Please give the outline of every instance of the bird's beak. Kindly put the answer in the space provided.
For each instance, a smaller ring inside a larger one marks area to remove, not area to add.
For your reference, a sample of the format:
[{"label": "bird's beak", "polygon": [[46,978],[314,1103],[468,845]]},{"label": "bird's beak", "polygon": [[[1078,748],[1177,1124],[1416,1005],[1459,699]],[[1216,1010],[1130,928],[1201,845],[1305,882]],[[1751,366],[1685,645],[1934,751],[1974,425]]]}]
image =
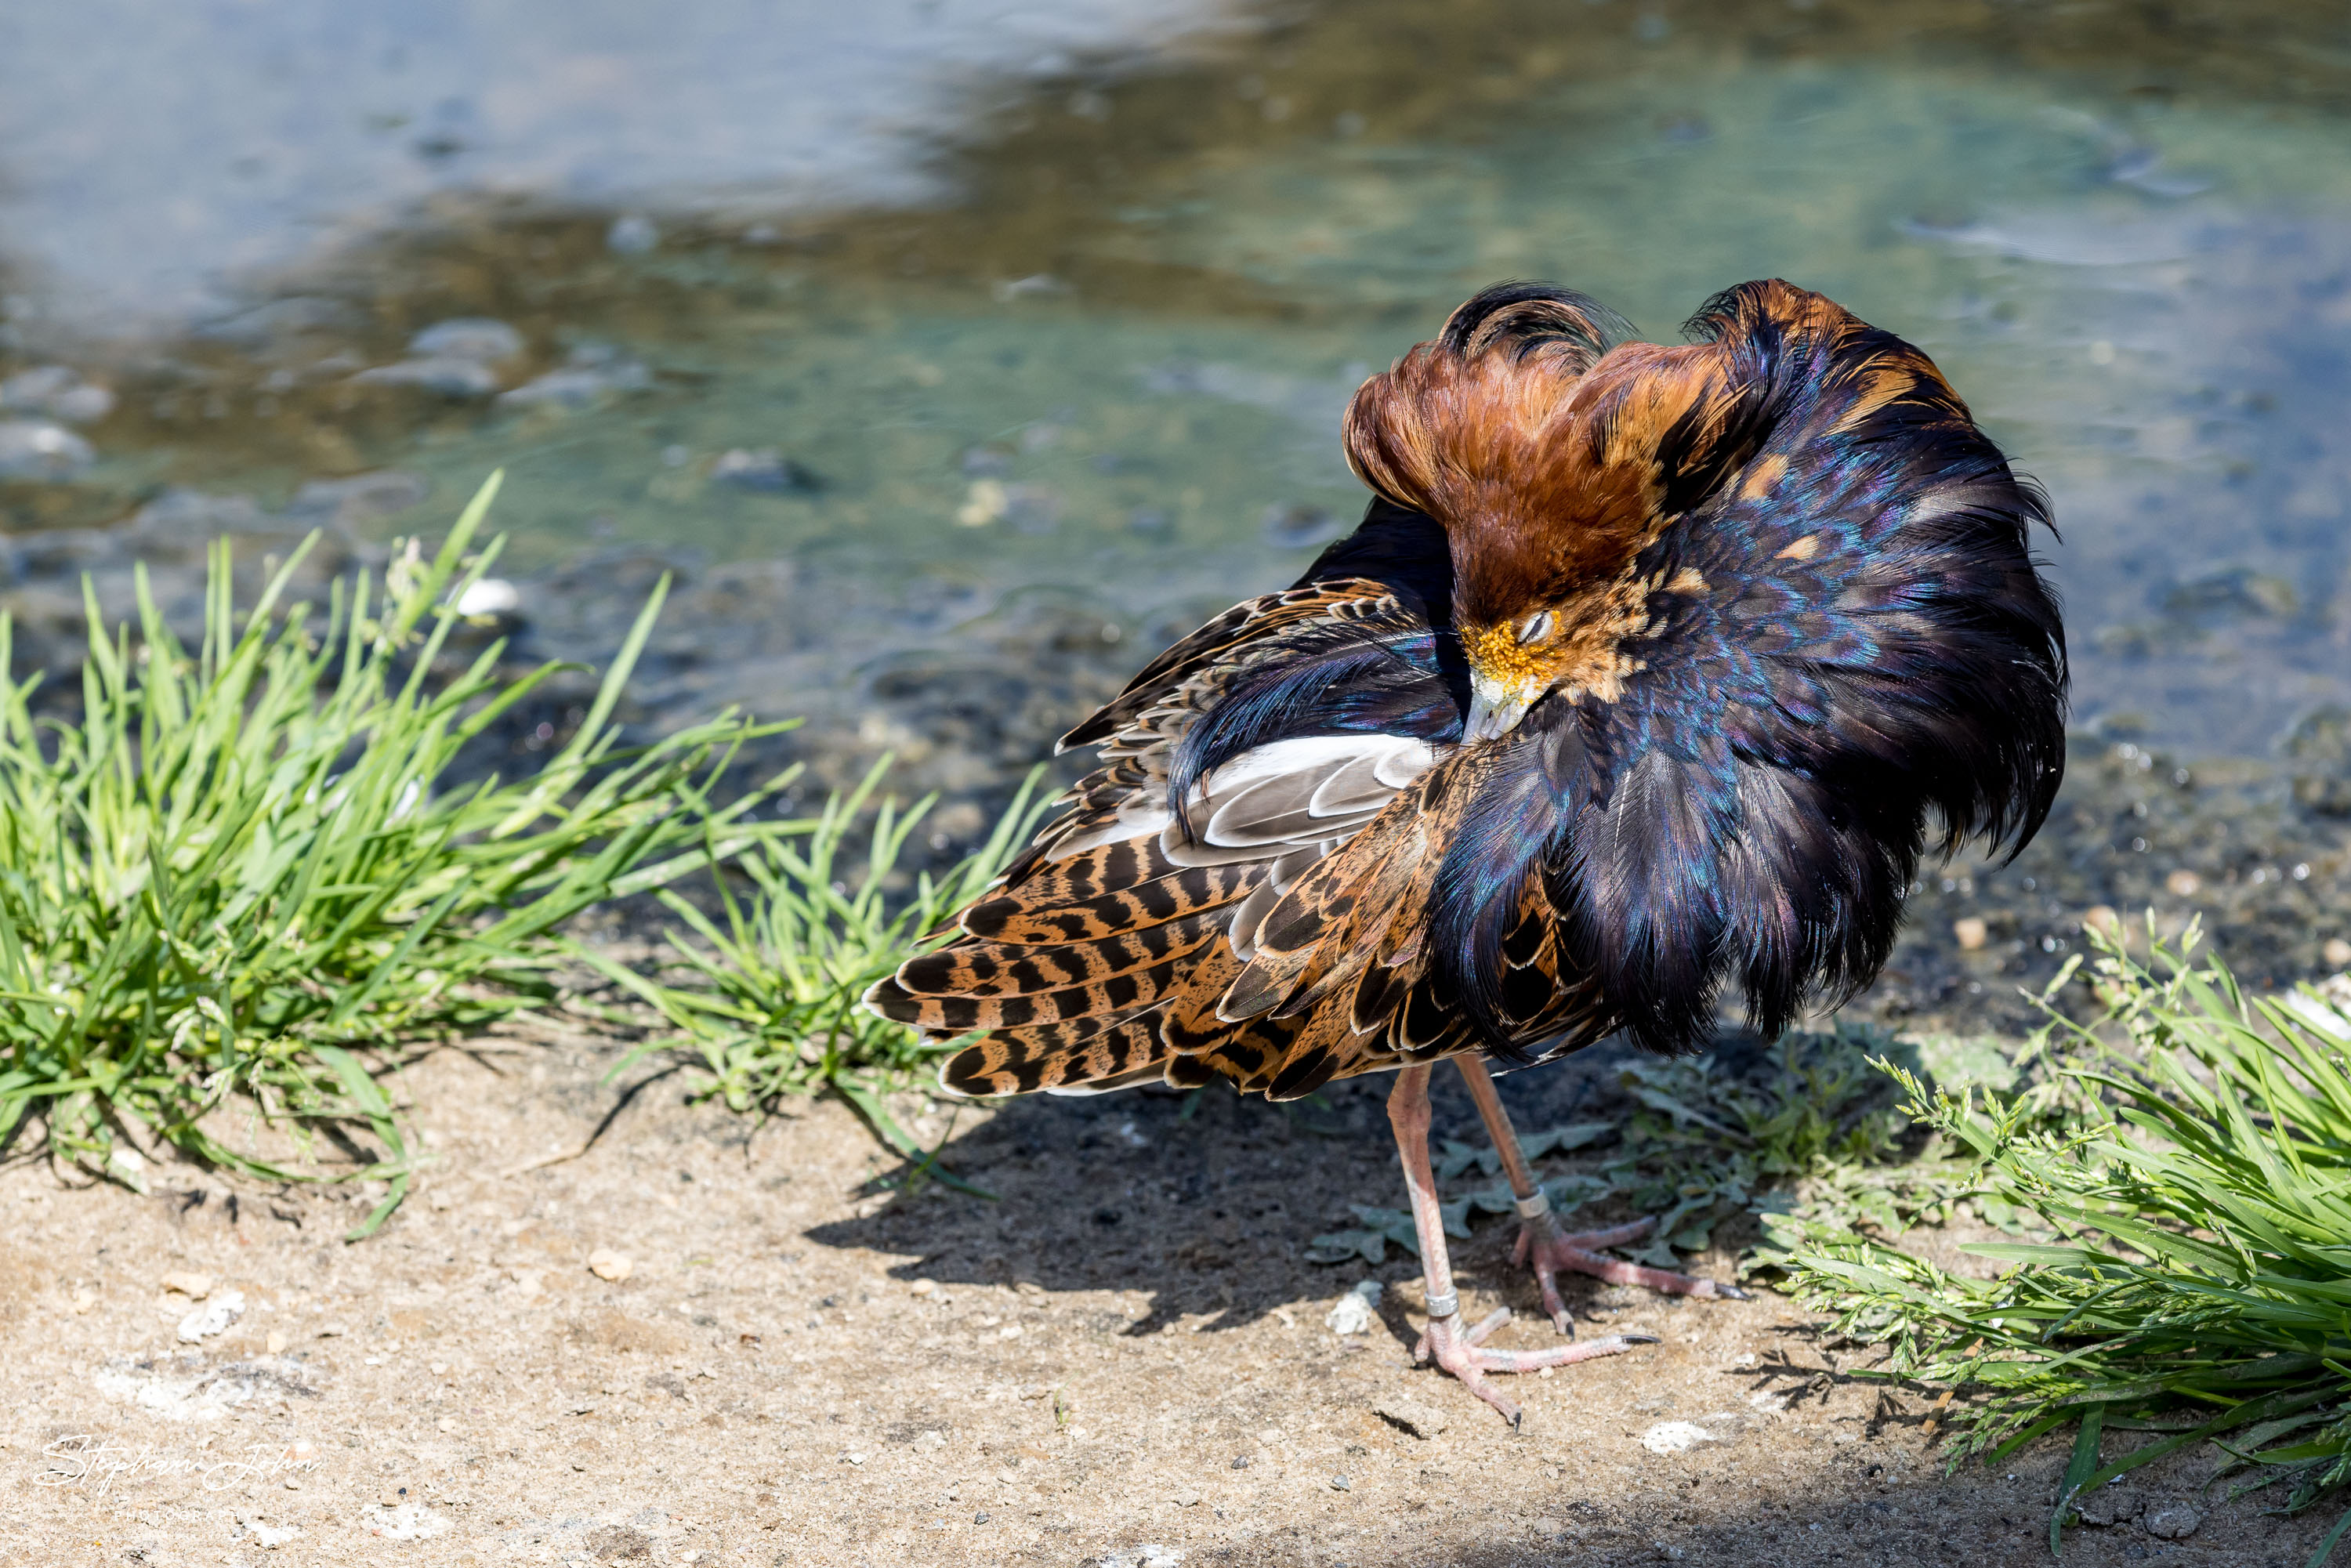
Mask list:
[{"label": "bird's beak", "polygon": [[1500,737],[1514,728],[1532,703],[1534,695],[1500,684],[1474,670],[1471,675],[1471,703],[1464,726],[1463,744],[1468,745]]}]

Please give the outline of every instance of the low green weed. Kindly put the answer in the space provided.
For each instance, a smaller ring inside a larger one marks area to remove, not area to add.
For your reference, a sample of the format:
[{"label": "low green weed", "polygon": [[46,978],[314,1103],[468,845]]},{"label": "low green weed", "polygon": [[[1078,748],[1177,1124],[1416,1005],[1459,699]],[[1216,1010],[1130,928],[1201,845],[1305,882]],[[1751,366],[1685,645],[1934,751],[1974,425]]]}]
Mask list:
[{"label": "low green weed", "polygon": [[[2314,991],[2285,999],[2247,998],[2221,965],[2194,961],[2194,928],[2175,946],[2158,941],[2150,920],[2143,966],[2110,935],[2094,930],[2095,1016],[2080,1022],[2055,1012],[2036,1040],[2047,1076],[2043,1090],[2012,1098],[1936,1091],[1888,1063],[1907,1113],[1966,1151],[1980,1191],[2028,1215],[2048,1239],[1969,1248],[2012,1267],[1995,1280],[1965,1279],[1856,1235],[1801,1251],[1790,1260],[1795,1286],[1832,1312],[1838,1332],[1889,1345],[1885,1375],[1957,1385],[1981,1396],[1958,1411],[1954,1461],[1977,1454],[1997,1460],[2044,1433],[2073,1425],[2076,1441],[2051,1527],[2053,1546],[2079,1494],[2181,1448],[2210,1442],[2245,1491],[2276,1487],[2289,1512],[2341,1491],[2351,1470],[2351,1020]],[[2153,1435],[2130,1451],[2106,1458],[2106,1436],[2124,1429]],[[2321,1562],[2351,1523],[2348,1511],[2312,1563]]]},{"label": "low green weed", "polygon": [[[134,1185],[155,1140],[211,1164],[279,1181],[324,1179],[315,1159],[262,1155],[225,1138],[214,1113],[237,1100],[254,1120],[292,1134],[299,1155],[322,1127],[371,1132],[381,1147],[371,1163],[338,1173],[387,1183],[386,1197],[357,1234],[378,1226],[404,1196],[416,1163],[383,1090],[355,1051],[395,1060],[416,1043],[478,1030],[552,1001],[567,955],[555,928],[597,902],[662,886],[774,835],[748,820],[761,790],[716,808],[710,790],[744,743],[771,730],[726,713],[634,750],[620,749],[611,716],[662,603],[655,591],[571,740],[526,780],[450,783],[456,754],[558,670],[501,679],[495,643],[447,680],[433,676],[463,618],[451,607],[499,551],[467,552],[497,486],[492,479],[428,563],[413,549],[392,564],[379,599],[366,576],[335,591],[322,626],[307,605],[281,603],[307,543],[240,617],[225,544],[213,555],[201,645],[183,647],[139,575],[137,624],[109,629],[86,589],[90,639],[78,719],[37,716],[31,699],[42,677],[0,679],[0,1144],[37,1119],[57,1161]],[[11,651],[11,623],[0,614],[0,668]]]},{"label": "low green weed", "polygon": [[1637,1210],[1661,1217],[1651,1243],[1634,1256],[1659,1267],[1676,1268],[1675,1252],[1701,1250],[1711,1243],[1713,1227],[1743,1212],[1761,1218],[1763,1240],[1740,1260],[1743,1275],[1780,1264],[1787,1239],[1813,1228],[1868,1228],[1888,1235],[1948,1218],[1959,1192],[1940,1147],[1912,1135],[1890,1084],[1869,1066],[1874,1057],[1917,1062],[1917,1050],[1877,1026],[1841,1022],[1828,1030],[1784,1034],[1747,1073],[1730,1076],[1710,1057],[1672,1061],[1641,1058],[1624,1069],[1624,1084],[1638,1103],[1607,1173]]},{"label": "low green weed", "polygon": [[850,793],[830,797],[820,815],[761,843],[732,862],[752,885],[743,895],[721,879],[717,918],[669,891],[661,899],[684,927],[667,935],[677,959],[656,982],[582,948],[579,955],[659,1013],[670,1029],[637,1047],[615,1071],[654,1053],[684,1049],[708,1075],[707,1091],[738,1112],[764,1108],[781,1097],[833,1091],[858,1111],[884,1140],[912,1159],[925,1160],[924,1151],[885,1110],[883,1094],[908,1083],[955,1047],[926,1043],[909,1027],[873,1015],[858,1005],[868,988],[892,972],[992,882],[1028,841],[1050,801],[1040,800],[1032,774],[981,846],[940,876],[919,873],[901,895],[889,891],[907,841],[935,800],[928,796],[908,809],[874,798],[890,761],[885,757]]}]

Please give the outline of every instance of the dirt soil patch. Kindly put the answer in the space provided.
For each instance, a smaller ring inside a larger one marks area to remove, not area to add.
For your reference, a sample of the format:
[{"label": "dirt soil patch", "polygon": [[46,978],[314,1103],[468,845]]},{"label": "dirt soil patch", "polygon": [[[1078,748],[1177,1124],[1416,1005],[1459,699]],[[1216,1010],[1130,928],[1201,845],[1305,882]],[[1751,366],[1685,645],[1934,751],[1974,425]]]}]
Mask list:
[{"label": "dirt soil patch", "polygon": [[[631,1086],[602,1082],[609,1048],[513,1046],[434,1055],[400,1082],[435,1163],[407,1206],[371,1241],[339,1239],[366,1208],[353,1195],[261,1193],[183,1166],[150,1167],[150,1193],[66,1188],[37,1161],[0,1171],[1,1562],[9,1564],[730,1564],[1470,1565],[1657,1563],[2011,1565],[2043,1561],[2062,1444],[1947,1479],[1924,1399],[1856,1381],[1785,1300],[1681,1303],[1575,1281],[1570,1300],[1592,1332],[1646,1331],[1661,1343],[1514,1385],[1528,1414],[1518,1433],[1408,1354],[1421,1294],[1410,1260],[1322,1269],[1301,1259],[1309,1237],[1401,1196],[1374,1082],[1304,1108],[1136,1094],[962,1111],[946,1162],[997,1197],[879,1185],[894,1167],[844,1108],[821,1103],[765,1126],[685,1100],[683,1074],[643,1084],[587,1152],[569,1160]],[[2330,1519],[2280,1522],[2198,1490],[2212,1459],[2194,1455],[2099,1500],[2107,1525],[2068,1533],[2064,1562],[2299,1566]],[[1490,1220],[1457,1249],[1467,1310],[1516,1309],[1501,1343],[1549,1343],[1531,1286],[1507,1265],[1508,1228]],[[1528,1125],[1606,1103],[1598,1059],[1504,1082]],[[1343,1339],[1324,1321],[1339,1295],[1367,1276],[1386,1286],[1372,1332]],[[1475,1136],[1468,1101],[1447,1082],[1437,1132]]]}]

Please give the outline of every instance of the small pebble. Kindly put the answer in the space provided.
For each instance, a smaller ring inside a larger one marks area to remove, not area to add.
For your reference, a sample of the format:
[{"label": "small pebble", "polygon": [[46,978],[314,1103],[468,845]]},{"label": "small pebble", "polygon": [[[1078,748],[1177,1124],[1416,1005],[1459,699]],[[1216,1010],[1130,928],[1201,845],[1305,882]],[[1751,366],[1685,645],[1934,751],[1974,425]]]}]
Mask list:
[{"label": "small pebble", "polygon": [[86,382],[68,367],[51,365],[25,371],[0,382],[0,407],[38,413],[75,424],[103,418],[115,405],[114,394],[106,388]]},{"label": "small pebble", "polygon": [[1643,1432],[1639,1440],[1644,1448],[1654,1454],[1666,1455],[1685,1452],[1701,1444],[1717,1441],[1712,1434],[1690,1422],[1683,1421],[1667,1421],[1654,1425]]},{"label": "small pebble", "polygon": [[94,460],[95,453],[89,443],[57,423],[44,420],[0,420],[0,478],[58,481],[72,478]]},{"label": "small pebble", "polygon": [[504,408],[554,408],[577,410],[592,407],[616,393],[645,391],[653,383],[650,371],[641,363],[627,361],[607,368],[573,365],[553,370],[500,394],[496,402]]},{"label": "small pebble", "polygon": [[1330,1484],[1332,1490],[1345,1491],[1353,1490],[1350,1477],[1341,1473],[1331,1478]]},{"label": "small pebble", "polygon": [[770,448],[749,450],[737,448],[724,452],[710,470],[712,479],[745,489],[766,492],[813,494],[824,488],[823,481],[810,469]]},{"label": "small pebble", "polygon": [[956,513],[956,522],[964,527],[983,527],[1002,517],[1009,508],[1010,502],[1008,493],[1004,484],[995,478],[981,478],[973,482],[969,487],[965,503]]},{"label": "small pebble", "polygon": [[2165,888],[2175,896],[2183,898],[2194,896],[2200,889],[2202,882],[2196,873],[2184,869],[2179,869],[2168,873],[2165,880]]},{"label": "small pebble", "polygon": [[95,1292],[86,1287],[75,1290],[70,1300],[71,1310],[78,1315],[85,1315],[95,1308],[99,1299]]},{"label": "small pebble", "polygon": [[624,1281],[630,1277],[633,1268],[632,1260],[611,1248],[600,1247],[591,1251],[588,1259],[588,1267],[598,1278],[613,1282]]},{"label": "small pebble", "polygon": [[1952,927],[1954,937],[1964,951],[1977,951],[1985,946],[1989,936],[1989,928],[1986,921],[1979,917],[1970,916],[1954,921]]},{"label": "small pebble", "polygon": [[1056,296],[1069,292],[1069,285],[1051,275],[1040,273],[997,283],[992,292],[999,302],[1008,302],[1023,298]]},{"label": "small pebble", "polygon": [[202,1301],[211,1293],[214,1282],[211,1276],[201,1272],[175,1270],[162,1276],[160,1282],[163,1289],[183,1294],[193,1300]]},{"label": "small pebble", "polygon": [[494,370],[478,360],[449,356],[413,359],[362,371],[350,379],[361,384],[409,386],[451,398],[486,397],[498,391],[499,378]]},{"label": "small pebble", "polygon": [[937,1290],[936,1282],[929,1278],[921,1278],[914,1281],[909,1288],[910,1294],[918,1297],[928,1296]]},{"label": "small pebble", "polygon": [[520,609],[521,596],[516,585],[507,580],[496,578],[482,578],[467,583],[459,594],[452,607],[457,614],[467,617],[507,615]]},{"label": "small pebble", "polygon": [[622,255],[643,255],[655,248],[660,241],[659,230],[651,220],[639,214],[626,214],[616,219],[607,231],[606,242],[609,248]]},{"label": "small pebble", "polygon": [[2327,966],[2339,971],[2351,968],[2351,942],[2339,937],[2327,939],[2323,947],[2323,957]]},{"label": "small pebble", "polygon": [[2149,1534],[2167,1540],[2182,1539],[2193,1533],[2200,1526],[2201,1515],[2198,1511],[2184,1503],[2172,1503],[2149,1510],[2143,1518],[2143,1526]]},{"label": "small pebble", "polygon": [[503,321],[484,318],[459,318],[443,320],[417,333],[410,341],[409,353],[418,358],[448,358],[494,362],[516,357],[524,350],[524,340],[517,330]]},{"label": "small pebble", "polygon": [[186,1314],[177,1325],[176,1337],[183,1343],[195,1343],[222,1333],[241,1317],[246,1303],[241,1291],[232,1290],[222,1292]]},{"label": "small pebble", "polygon": [[1325,1321],[1332,1332],[1342,1336],[1367,1333],[1377,1322],[1376,1309],[1384,1295],[1384,1288],[1379,1281],[1368,1279],[1360,1281],[1341,1297],[1326,1315]]}]

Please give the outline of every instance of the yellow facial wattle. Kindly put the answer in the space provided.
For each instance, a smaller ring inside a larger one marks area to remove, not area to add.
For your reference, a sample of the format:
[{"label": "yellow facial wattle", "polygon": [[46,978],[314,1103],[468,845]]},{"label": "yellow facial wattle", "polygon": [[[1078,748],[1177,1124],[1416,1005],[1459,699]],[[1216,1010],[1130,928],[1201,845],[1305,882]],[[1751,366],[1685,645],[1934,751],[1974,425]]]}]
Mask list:
[{"label": "yellow facial wattle", "polygon": [[1515,693],[1525,692],[1531,701],[1557,674],[1557,652],[1544,645],[1521,643],[1514,629],[1507,624],[1468,629],[1463,633],[1464,653],[1472,670],[1499,690]]}]

